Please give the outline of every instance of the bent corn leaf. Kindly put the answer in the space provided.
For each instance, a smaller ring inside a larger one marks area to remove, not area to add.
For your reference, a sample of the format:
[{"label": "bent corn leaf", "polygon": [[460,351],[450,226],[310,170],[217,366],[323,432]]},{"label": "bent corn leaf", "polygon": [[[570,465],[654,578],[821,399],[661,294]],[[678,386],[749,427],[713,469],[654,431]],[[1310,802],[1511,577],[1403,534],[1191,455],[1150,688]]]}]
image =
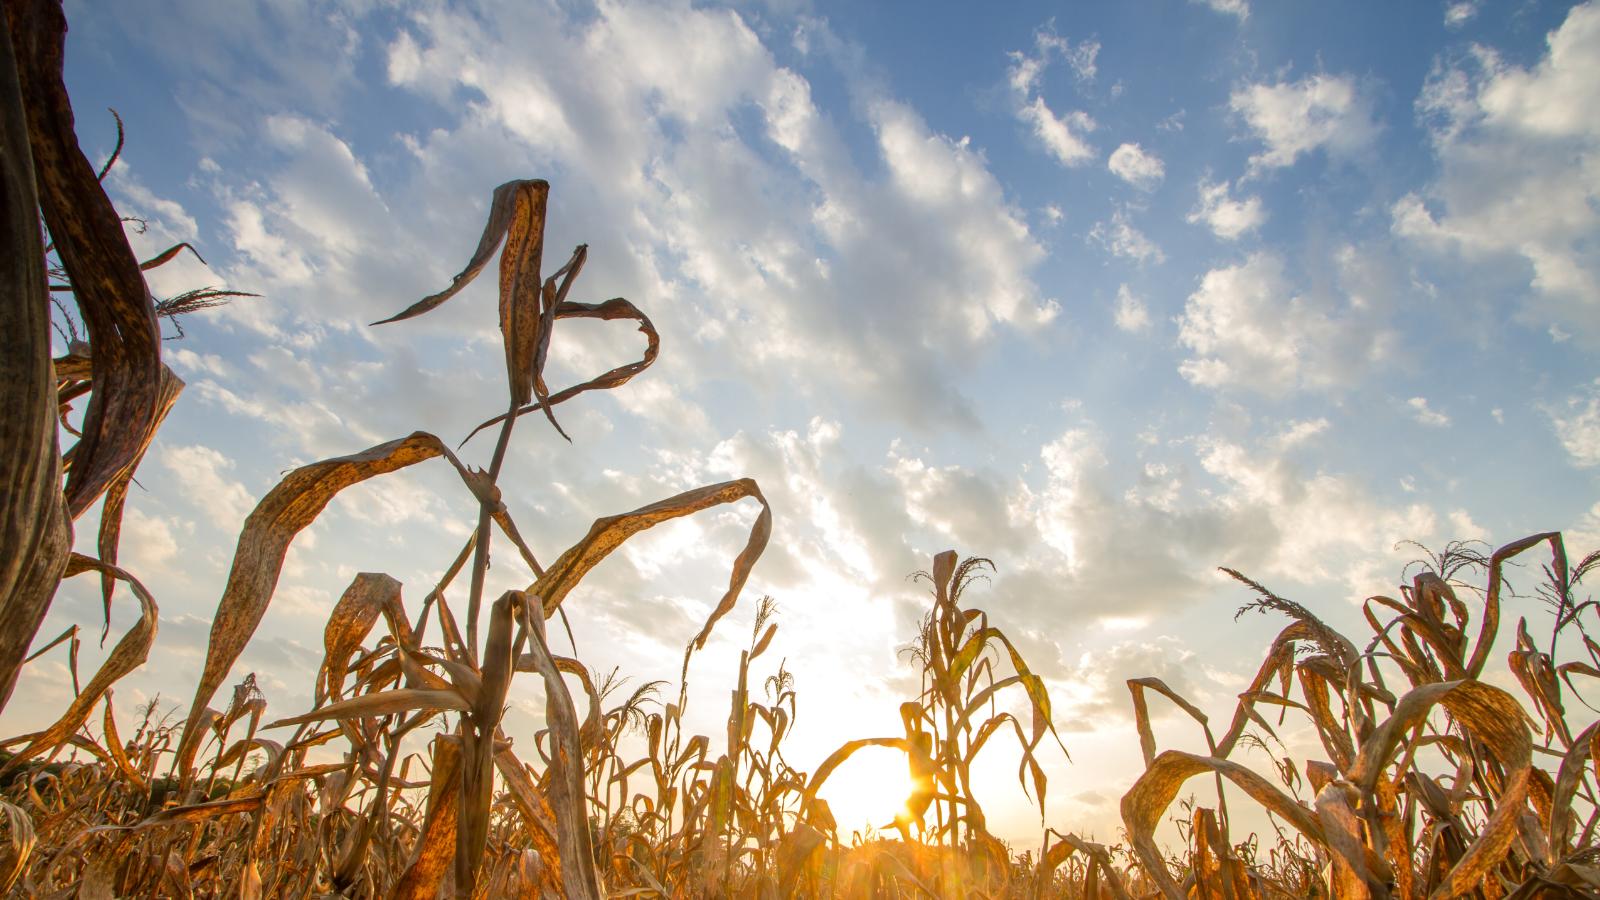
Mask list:
[{"label": "bent corn leaf", "polygon": [[633,535],[663,522],[751,496],[761,503],[762,508],[744,549],[735,560],[728,590],[695,639],[696,648],[702,649],[717,621],[734,607],[753,566],[770,540],[772,524],[771,510],[755,481],[751,479],[741,479],[692,490],[631,512],[596,520],[585,538],[565,552],[526,593],[542,598],[545,618],[553,615],[565,597],[592,568]]},{"label": "bent corn leaf", "polygon": [[[353,455],[321,461],[294,470],[266,495],[244,522],[229,578],[212,625],[206,663],[190,709],[204,709],[250,639],[270,604],[289,545],[300,531],[310,524],[340,491],[357,483],[442,455],[446,450],[436,436],[419,431],[404,439],[388,442]],[[191,715],[179,744],[177,764],[186,777],[191,771],[202,734],[199,717]]]},{"label": "bent corn leaf", "polygon": [[156,635],[159,615],[156,602],[140,582],[125,571],[73,552],[66,570],[66,577],[92,570],[110,574],[128,583],[141,604],[141,617],[115,646],[94,676],[69,706],[67,712],[55,723],[9,760],[0,772],[8,771],[45,751],[52,751],[66,742],[85,722],[95,706],[116,681],[145,663]]}]

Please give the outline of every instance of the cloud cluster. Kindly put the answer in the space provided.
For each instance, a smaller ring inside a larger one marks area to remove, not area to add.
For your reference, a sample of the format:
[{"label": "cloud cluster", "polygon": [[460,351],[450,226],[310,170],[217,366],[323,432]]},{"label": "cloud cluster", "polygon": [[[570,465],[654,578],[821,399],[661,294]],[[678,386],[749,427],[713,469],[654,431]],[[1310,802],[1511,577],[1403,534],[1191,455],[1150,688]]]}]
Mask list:
[{"label": "cloud cluster", "polygon": [[[872,135],[874,159],[858,161],[811,97],[806,79],[780,66],[743,18],[729,10],[603,4],[594,17],[572,21],[557,9],[488,1],[475,10],[418,5],[384,53],[392,88],[450,105],[448,126],[402,137],[408,175],[377,184],[367,157],[389,149],[363,145],[330,124],[297,113],[243,114],[229,126],[251,134],[277,164],[266,176],[245,183],[214,163],[208,172],[236,253],[228,280],[274,296],[273,305],[238,304],[214,317],[273,341],[243,378],[201,378],[193,393],[220,407],[296,435],[306,452],[323,455],[390,437],[400,426],[394,408],[369,402],[381,382],[416,390],[408,410],[466,425],[466,417],[435,378],[420,378],[413,360],[395,358],[418,332],[411,323],[366,329],[365,325],[446,284],[475,241],[488,185],[510,176],[550,173],[555,187],[548,257],[582,238],[593,248],[580,290],[625,295],[658,318],[672,352],[652,371],[656,394],[631,396],[623,408],[686,440],[709,434],[710,418],[681,388],[720,378],[766,392],[799,386],[916,426],[975,426],[974,412],[954,380],[1006,332],[1034,334],[1058,314],[1029,275],[1045,254],[975,148],[930,130],[918,112],[859,79],[856,110]],[[575,328],[554,352],[553,375],[574,380],[599,372],[614,339],[600,331]],[[489,347],[497,340],[491,316],[467,308],[485,290],[477,285],[430,318],[429,329]],[[1081,78],[1093,78],[1095,47],[1040,35],[1040,54],[1065,58]],[[352,371],[330,372],[314,362],[335,347],[379,360]],[[848,64],[848,48],[814,22],[811,43]],[[469,391],[494,384],[494,373],[450,373]],[[526,54],[512,35],[548,35],[540,54]],[[129,191],[129,206],[152,210],[158,201]],[[696,54],[667,53],[663,44],[704,48]],[[464,106],[453,101],[467,92],[481,98]],[[451,365],[431,360],[434,375]]]},{"label": "cloud cluster", "polygon": [[1018,120],[1029,126],[1033,135],[1058,162],[1067,167],[1081,166],[1095,159],[1098,154],[1085,137],[1097,127],[1093,119],[1080,109],[1059,117],[1037,93],[1040,79],[1052,57],[1059,56],[1067,62],[1079,82],[1093,82],[1096,72],[1095,59],[1100,48],[1099,42],[1086,41],[1074,46],[1047,27],[1035,32],[1036,56],[1020,51],[1011,53],[1012,63],[1008,70],[1008,80]]},{"label": "cloud cluster", "polygon": [[1509,260],[1532,272],[1517,279],[1533,289],[1523,313],[1529,322],[1545,325],[1558,340],[1574,328],[1590,344],[1600,339],[1600,250],[1595,249],[1600,220],[1600,118],[1593,113],[1600,103],[1600,5],[1590,2],[1573,6],[1560,28],[1548,35],[1548,52],[1530,69],[1510,63],[1488,48],[1479,47],[1459,62],[1438,61],[1417,103],[1417,113],[1430,127],[1441,174],[1422,191],[1406,195],[1392,206],[1393,232],[1426,250],[1503,268]]},{"label": "cloud cluster", "polygon": [[1255,231],[1269,217],[1259,196],[1251,196],[1241,200],[1232,199],[1229,182],[1215,183],[1204,177],[1198,184],[1199,202],[1195,210],[1186,217],[1191,224],[1203,223],[1218,237],[1231,241],[1237,240],[1244,234]]},{"label": "cloud cluster", "polygon": [[1208,387],[1242,387],[1277,397],[1302,389],[1322,389],[1354,383],[1395,356],[1398,336],[1385,326],[1389,288],[1384,282],[1381,261],[1353,247],[1345,247],[1335,255],[1344,296],[1338,297],[1327,291],[1299,292],[1287,276],[1283,259],[1271,250],[1251,254],[1244,262],[1211,270],[1188,300],[1180,324],[1179,340],[1196,354],[1179,365],[1186,380]]},{"label": "cloud cluster", "polygon": [[1575,464],[1582,467],[1600,465],[1600,379],[1583,392],[1566,398],[1565,402],[1557,406],[1543,405],[1544,412],[1550,417],[1557,436]]},{"label": "cloud cluster", "polygon": [[1127,207],[1114,212],[1110,222],[1097,222],[1085,238],[1091,244],[1097,244],[1111,252],[1113,256],[1128,258],[1142,264],[1149,262],[1159,264],[1165,261],[1165,255],[1158,245],[1132,224],[1130,213]]},{"label": "cloud cluster", "polygon": [[1193,3],[1200,3],[1208,6],[1219,13],[1235,16],[1242,22],[1249,18],[1249,5],[1247,0],[1189,0]]},{"label": "cloud cluster", "polygon": [[1291,82],[1249,84],[1230,96],[1230,108],[1244,117],[1251,130],[1266,146],[1264,152],[1251,156],[1249,160],[1252,174],[1290,166],[1301,156],[1322,148],[1332,157],[1348,157],[1368,147],[1380,130],[1372,118],[1371,101],[1361,90],[1353,77],[1316,74]]}]

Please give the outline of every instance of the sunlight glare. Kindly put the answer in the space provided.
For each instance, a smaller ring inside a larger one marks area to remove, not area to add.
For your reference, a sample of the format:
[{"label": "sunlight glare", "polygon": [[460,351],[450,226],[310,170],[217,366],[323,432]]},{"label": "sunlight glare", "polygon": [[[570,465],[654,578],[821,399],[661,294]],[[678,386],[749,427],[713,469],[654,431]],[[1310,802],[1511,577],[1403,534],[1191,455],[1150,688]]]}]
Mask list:
[{"label": "sunlight glare", "polygon": [[852,831],[865,831],[867,826],[894,834],[893,819],[903,809],[911,789],[907,760],[904,753],[890,748],[869,746],[861,749],[833,772],[817,795],[827,801],[838,825],[841,838],[847,840]]}]

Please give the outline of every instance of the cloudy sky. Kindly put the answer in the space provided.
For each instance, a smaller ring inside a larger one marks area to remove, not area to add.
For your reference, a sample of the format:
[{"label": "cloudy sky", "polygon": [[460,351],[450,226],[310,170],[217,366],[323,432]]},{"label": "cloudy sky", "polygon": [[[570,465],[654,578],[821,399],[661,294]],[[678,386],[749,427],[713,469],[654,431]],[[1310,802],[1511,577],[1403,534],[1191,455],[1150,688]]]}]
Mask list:
[{"label": "cloudy sky", "polygon": [[[597,518],[699,485],[749,475],[772,501],[775,534],[741,605],[690,668],[691,721],[716,736],[757,596],[777,598],[781,631],[754,674],[764,679],[786,658],[800,693],[790,762],[807,770],[845,739],[893,734],[916,677],[897,656],[928,606],[924,587],[906,580],[943,549],[992,558],[998,572],[971,593],[1050,681],[1071,763],[1052,755],[1048,824],[1114,838],[1115,802],[1139,771],[1125,678],[1155,674],[1223,717],[1282,623],[1231,615],[1248,596],[1215,572],[1232,565],[1361,633],[1357,600],[1393,588],[1414,548],[1564,529],[1575,554],[1600,546],[1600,210],[1600,5],[1557,2],[1342,3],[1144,0],[1115,4],[678,3],[379,0],[157,0],[136,4],[69,0],[68,81],[86,154],[104,160],[116,141],[109,106],[127,122],[128,146],[108,183],[142,258],[183,240],[201,252],[149,273],[157,296],[219,284],[263,295],[188,318],[165,358],[189,386],[137,474],[122,556],[163,604],[157,652],[117,693],[118,706],[188,702],[241,520],[286,469],[426,429],[454,442],[504,407],[503,362],[489,277],[424,319],[367,327],[448,284],[475,247],[493,187],[519,177],[551,182],[548,271],[579,241],[591,247],[574,299],[630,298],[661,329],[661,361],[627,387],[560,407],[571,445],[531,418],[517,431],[503,481],[511,510],[540,559],[553,559]],[[277,715],[308,709],[325,615],[356,571],[393,574],[414,610],[470,532],[475,509],[443,463],[353,488],[296,542],[270,613],[235,674],[256,671]],[[719,596],[757,508],[750,501],[656,529],[619,552],[567,599],[580,656],[595,668],[675,681],[683,647]],[[567,385],[639,356],[644,340],[628,326],[581,321],[557,331],[549,382]],[[1002,837],[1037,835],[1009,748],[997,747],[982,793]],[[33,663],[6,718],[17,732],[71,697],[63,652]],[[898,764],[867,756],[839,774],[842,825],[888,814],[863,800]],[[98,622],[97,584],[67,584],[42,631]],[[524,741],[542,721],[540,692],[519,682],[509,724]],[[530,581],[518,559],[496,554],[491,592]],[[1157,727],[1163,746],[1204,747],[1193,727],[1173,718]],[[485,465],[493,442],[479,437],[462,456]],[[136,614],[125,593],[113,614],[113,633]]]}]

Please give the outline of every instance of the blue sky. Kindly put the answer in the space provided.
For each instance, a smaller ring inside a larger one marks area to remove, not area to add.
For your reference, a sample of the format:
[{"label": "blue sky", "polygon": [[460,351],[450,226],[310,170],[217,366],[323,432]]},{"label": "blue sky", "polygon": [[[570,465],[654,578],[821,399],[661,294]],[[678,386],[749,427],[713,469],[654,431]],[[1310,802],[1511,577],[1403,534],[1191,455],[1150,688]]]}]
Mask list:
[{"label": "blue sky", "polygon": [[[215,283],[264,295],[189,318],[166,358],[189,386],[139,472],[123,557],[163,603],[157,654],[117,695],[120,707],[191,691],[240,521],[285,469],[425,429],[456,440],[504,406],[498,331],[486,282],[421,320],[366,327],[446,285],[475,246],[493,186],[518,177],[552,182],[548,266],[580,240],[591,247],[576,299],[630,298],[663,333],[661,362],[623,389],[563,406],[571,446],[529,419],[506,466],[510,508],[541,558],[555,558],[592,521],[700,484],[751,475],[773,503],[776,533],[746,596],[774,595],[784,611],[769,663],[787,657],[802,694],[792,762],[806,769],[845,739],[888,733],[915,677],[896,660],[926,601],[907,576],[943,548],[994,559],[998,573],[974,593],[1050,681],[1073,765],[1053,761],[1049,825],[1113,833],[1116,800],[1138,772],[1124,678],[1157,674],[1216,714],[1227,714],[1278,625],[1230,617],[1246,596],[1214,571],[1233,565],[1360,632],[1358,600],[1392,590],[1412,552],[1397,541],[1507,540],[1562,528],[1575,554],[1600,546],[1600,372],[1600,5],[1532,2],[983,4],[156,1],[134,5],[71,1],[67,72],[85,152],[103,160],[116,139],[107,106],[128,122],[128,146],[108,186],[120,209],[149,223],[130,238],[143,257],[185,239],[205,254],[151,272],[157,296]],[[354,489],[295,544],[275,604],[237,674],[255,670],[281,715],[308,708],[324,615],[357,570],[394,574],[415,607],[465,539],[474,511],[442,465]],[[748,504],[657,529],[601,567],[568,602],[582,658],[642,678],[672,678],[756,512]],[[637,356],[643,341],[630,329],[582,322],[557,335],[550,382],[565,385]],[[692,717],[715,735],[752,606],[746,601],[691,667]],[[1037,833],[1008,765],[997,761],[987,786],[1002,836]],[[44,632],[98,615],[88,581],[64,588]],[[65,667],[47,657],[24,676],[41,699],[71,695]],[[513,724],[531,736],[542,701],[532,685],[515,687]],[[526,586],[520,562],[496,557],[491,589]],[[884,778],[893,761],[867,759],[840,783]],[[1157,728],[1165,747],[1201,744],[1172,720]],[[492,448],[480,437],[465,456],[482,465]]]}]

